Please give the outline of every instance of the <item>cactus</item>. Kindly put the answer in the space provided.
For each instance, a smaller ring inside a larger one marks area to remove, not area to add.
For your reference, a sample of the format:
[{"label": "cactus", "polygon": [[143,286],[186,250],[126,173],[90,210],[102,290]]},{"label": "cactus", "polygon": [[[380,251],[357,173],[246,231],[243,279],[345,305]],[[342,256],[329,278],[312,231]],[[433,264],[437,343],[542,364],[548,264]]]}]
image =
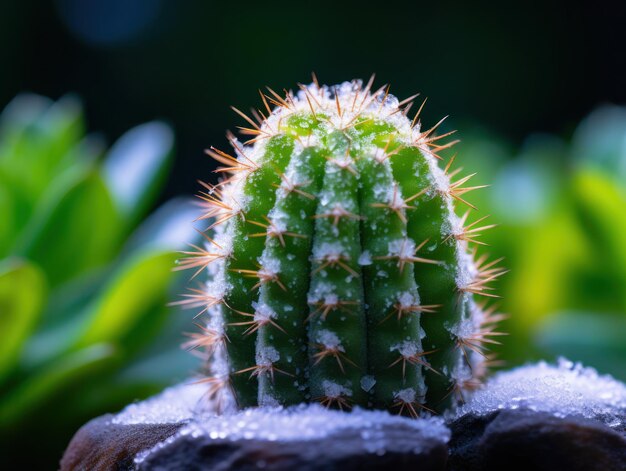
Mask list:
[{"label": "cactus", "polygon": [[453,133],[434,134],[440,123],[422,132],[418,112],[412,120],[406,117],[415,97],[399,102],[385,87],[373,91],[372,82],[350,81],[334,87],[320,86],[315,82],[283,97],[271,90],[262,97],[265,110],[253,112],[256,121],[234,108],[249,124],[239,129],[252,138],[243,145],[229,133],[235,156],[213,148],[207,153],[223,166],[215,170],[225,176],[217,185],[206,185],[200,196],[205,209],[203,218],[210,221],[205,246],[189,252],[180,267],[208,270],[210,279],[205,288],[190,294],[187,303],[203,305],[207,321],[189,344],[204,349],[209,360],[209,392],[213,396],[230,389],[239,407],[294,404],[315,401],[344,410],[356,406],[386,409],[417,417],[420,410],[440,411],[452,405],[465,388],[475,385],[485,370],[486,345],[496,343],[495,323],[502,317],[474,301],[474,295],[494,296],[488,284],[503,273],[502,269],[469,251],[467,243],[479,243],[480,232],[493,226],[455,215],[454,202],[467,203],[462,195],[480,186],[465,186],[472,175],[452,180],[457,172],[451,170],[452,158],[442,170],[438,153],[457,142],[441,143]]}]

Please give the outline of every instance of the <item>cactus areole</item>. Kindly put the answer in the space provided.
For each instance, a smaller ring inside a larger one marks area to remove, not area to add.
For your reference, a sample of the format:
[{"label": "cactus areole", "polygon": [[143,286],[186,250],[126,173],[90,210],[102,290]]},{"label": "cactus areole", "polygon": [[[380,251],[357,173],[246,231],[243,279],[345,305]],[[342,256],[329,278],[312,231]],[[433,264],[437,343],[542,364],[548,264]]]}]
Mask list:
[{"label": "cactus areole", "polygon": [[414,119],[407,117],[413,99],[400,102],[383,87],[377,91],[357,80],[330,87],[313,83],[295,93],[261,95],[265,107],[251,118],[236,110],[247,122],[242,131],[252,137],[245,145],[229,134],[233,155],[212,148],[208,153],[223,166],[217,170],[225,179],[200,194],[208,223],[206,243],[181,261],[181,266],[210,274],[206,285],[190,294],[185,303],[204,307],[201,329],[189,343],[206,354],[209,376],[206,380],[211,396],[230,391],[239,407],[285,405],[317,401],[330,407],[349,409],[354,406],[383,409],[416,417],[421,410],[442,411],[454,404],[467,388],[477,385],[487,366],[487,344],[496,343],[495,323],[502,317],[474,298],[492,295],[488,284],[504,272],[468,248],[488,225],[481,225],[482,218],[470,224],[455,214],[454,203],[468,204],[463,195],[479,186],[467,186],[471,176],[457,177],[437,153],[455,143],[443,143],[450,133],[436,136],[436,127],[422,131],[418,112]]}]

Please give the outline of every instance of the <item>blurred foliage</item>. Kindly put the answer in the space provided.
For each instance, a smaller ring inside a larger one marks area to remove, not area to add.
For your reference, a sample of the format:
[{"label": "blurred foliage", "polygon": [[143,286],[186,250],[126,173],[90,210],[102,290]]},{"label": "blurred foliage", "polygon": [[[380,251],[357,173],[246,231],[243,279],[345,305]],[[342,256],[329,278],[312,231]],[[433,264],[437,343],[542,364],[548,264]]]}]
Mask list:
[{"label": "blurred foliage", "polygon": [[[142,222],[158,195],[172,160],[174,141],[172,130],[160,121],[138,126],[125,134],[107,151],[97,137],[85,135],[85,123],[79,101],[69,95],[56,102],[32,94],[15,97],[0,116],[0,346],[0,438],[4,449],[16,452],[32,443],[28,437],[39,433],[37,451],[26,460],[53,468],[73,432],[88,419],[155,392],[176,380],[187,377],[195,366],[191,356],[180,350],[183,316],[175,316],[165,305],[182,289],[172,270],[178,250],[195,237],[190,223],[196,213],[187,200],[171,200]],[[4,452],[1,461],[12,454]]]},{"label": "blurred foliage", "polygon": [[509,365],[543,357],[566,356],[626,380],[626,213],[626,108],[606,106],[596,110],[581,123],[568,141],[549,135],[535,135],[527,138],[519,152],[514,152],[509,145],[483,131],[470,132],[461,146],[462,162],[470,172],[478,172],[477,183],[492,184],[489,188],[468,197],[473,203],[490,213],[500,227],[485,234],[483,240],[490,245],[489,251],[506,259],[505,263],[511,270],[500,285],[501,309],[511,315],[503,328],[510,333],[500,350]]}]

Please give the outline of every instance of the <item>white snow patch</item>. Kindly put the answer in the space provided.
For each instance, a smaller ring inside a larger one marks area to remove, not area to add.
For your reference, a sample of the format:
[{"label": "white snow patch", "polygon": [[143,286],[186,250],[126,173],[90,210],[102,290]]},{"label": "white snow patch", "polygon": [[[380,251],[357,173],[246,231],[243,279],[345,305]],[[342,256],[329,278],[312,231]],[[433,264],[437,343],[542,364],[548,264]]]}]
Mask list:
[{"label": "white snow patch", "polygon": [[218,300],[223,299],[227,291],[231,287],[225,279],[225,272],[223,269],[214,274],[214,276],[206,283],[205,287],[206,293],[209,299],[214,299]]},{"label": "white snow patch", "polygon": [[471,254],[467,252],[465,242],[461,240],[457,242],[458,246],[457,251],[458,267],[457,265],[456,283],[458,288],[465,288],[474,282],[478,274],[478,271],[475,265]]},{"label": "white snow patch", "polygon": [[402,259],[406,260],[411,258],[414,256],[416,247],[414,241],[407,237],[408,238],[398,239],[394,240],[388,243],[389,256],[397,257],[402,260]]},{"label": "white snow patch", "polygon": [[278,351],[273,347],[268,345],[264,346],[257,346],[256,357],[256,361],[257,365],[264,366],[270,366],[276,362],[280,359],[280,355]]},{"label": "white snow patch", "polygon": [[213,439],[230,441],[249,440],[268,441],[284,443],[317,440],[341,435],[349,431],[359,431],[362,438],[363,452],[381,455],[393,446],[392,437],[388,437],[385,430],[403,427],[416,434],[413,453],[423,452],[423,443],[428,443],[434,440],[440,443],[447,443],[451,435],[442,418],[436,417],[413,419],[390,414],[385,411],[372,411],[355,408],[351,413],[328,409],[318,404],[303,405],[289,408],[275,407],[250,408],[233,414],[209,417],[192,421],[180,429],[174,436],[137,456],[135,461],[138,465],[149,456],[152,451],[158,450],[182,436],[207,436]]},{"label": "white snow patch", "polygon": [[279,407],[280,405],[278,399],[268,392],[260,388],[259,390],[258,399],[259,405],[265,407]]},{"label": "white snow patch", "polygon": [[471,369],[468,365],[466,360],[463,354],[458,350],[457,359],[457,363],[450,373],[450,378],[454,380],[457,385],[461,385],[473,379],[473,373]]},{"label": "white snow patch", "polygon": [[158,395],[143,401],[128,405],[119,413],[113,417],[112,423],[124,425],[139,424],[162,424],[186,421],[199,414],[211,410],[211,404],[201,400],[207,391],[207,385],[191,380],[187,383],[183,383],[166,389]]},{"label": "white snow patch", "polygon": [[252,305],[255,310],[254,315],[254,322],[266,322],[277,317],[276,312],[267,304],[261,301],[257,302],[252,302]]},{"label": "white snow patch", "polygon": [[280,259],[276,257],[271,257],[268,252],[267,247],[261,256],[258,260],[261,267],[258,274],[264,274],[270,276],[279,274],[281,270],[281,266]]},{"label": "white snow patch", "polygon": [[361,378],[360,383],[362,389],[366,392],[368,392],[372,390],[376,383],[376,380],[374,376],[370,375],[366,375]]},{"label": "white snow patch", "polygon": [[469,401],[458,409],[457,416],[469,413],[484,415],[496,410],[503,409],[529,408],[536,411],[547,412],[559,417],[576,416],[600,420],[610,427],[621,427],[625,426],[623,418],[626,414],[626,385],[607,375],[601,375],[594,369],[561,358],[556,366],[543,362],[517,368],[510,371],[499,373],[492,377],[482,389],[474,393]]},{"label": "white snow patch", "polygon": [[417,395],[416,391],[412,388],[407,388],[394,392],[394,397],[399,400],[405,403],[415,403],[416,401]]},{"label": "white snow patch", "polygon": [[320,282],[315,282],[312,286],[309,292],[307,300],[309,304],[314,304],[321,301],[327,304],[336,304],[339,300],[338,295],[334,292],[334,285],[330,283]]},{"label": "white snow patch", "polygon": [[401,343],[395,344],[390,347],[390,351],[398,351],[403,358],[409,358],[414,356],[420,353],[421,349],[418,343],[408,340],[406,340]]},{"label": "white snow patch", "polygon": [[336,349],[339,351],[343,352],[344,348],[342,347],[341,342],[339,338],[336,333],[329,330],[322,329],[317,332],[316,337],[318,343],[322,344],[325,348],[333,350]]},{"label": "white snow patch", "polygon": [[324,380],[322,383],[322,388],[326,397],[331,398],[338,398],[342,396],[346,396],[348,397],[352,396],[352,392],[350,388],[341,385],[335,382],[328,380]]},{"label": "white snow patch", "polygon": [[315,260],[340,260],[341,258],[346,256],[346,250],[342,244],[337,242],[330,243],[326,242],[319,245],[314,245],[313,250],[312,258]]},{"label": "white snow patch", "polygon": [[411,293],[410,291],[406,291],[401,293],[398,297],[398,301],[399,305],[403,308],[408,308],[419,305],[419,298],[416,293]]},{"label": "white snow patch", "polygon": [[368,250],[364,250],[361,254],[358,259],[358,264],[362,266],[365,266],[370,265],[373,263],[371,254]]},{"label": "white snow patch", "polygon": [[467,339],[472,337],[477,331],[478,326],[475,323],[473,318],[469,318],[465,319],[462,319],[457,323],[449,327],[446,325],[447,330],[456,337],[462,339]]},{"label": "white snow patch", "polygon": [[273,207],[268,214],[268,218],[271,224],[268,226],[267,233],[269,237],[274,236],[280,235],[287,232],[287,223],[289,219],[289,215],[277,207]]}]

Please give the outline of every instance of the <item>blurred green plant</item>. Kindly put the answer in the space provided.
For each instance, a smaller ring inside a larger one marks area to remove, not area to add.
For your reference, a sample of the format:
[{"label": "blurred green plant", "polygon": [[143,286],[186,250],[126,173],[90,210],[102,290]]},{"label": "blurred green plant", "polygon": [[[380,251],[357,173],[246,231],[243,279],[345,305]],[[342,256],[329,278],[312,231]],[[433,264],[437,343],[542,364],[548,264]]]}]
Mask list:
[{"label": "blurred green plant", "polygon": [[518,363],[550,355],[562,355],[595,366],[601,371],[626,379],[626,235],[626,107],[605,106],[591,113],[576,129],[570,142],[551,135],[530,135],[516,155],[507,144],[484,132],[476,132],[468,136],[462,150],[470,171],[479,171],[478,178],[488,177],[494,184],[481,194],[470,195],[474,204],[493,215],[502,227],[485,234],[484,240],[498,256],[504,255],[512,272],[503,279],[502,290],[503,298],[502,309],[511,314],[503,329],[513,333],[501,349],[508,363]]},{"label": "blurred green plant", "polygon": [[188,226],[196,212],[186,199],[169,201],[139,225],[154,203],[172,159],[174,136],[168,125],[154,121],[129,130],[106,152],[97,137],[85,136],[85,124],[80,104],[74,97],[65,97],[56,102],[33,94],[16,97],[0,115],[0,435],[4,445],[43,429],[39,454],[54,453],[52,460],[58,459],[72,432],[86,419],[157,391],[175,379],[186,377],[195,366],[190,356],[179,350],[181,328],[165,306],[179,288],[173,270],[177,251],[194,238]]}]

